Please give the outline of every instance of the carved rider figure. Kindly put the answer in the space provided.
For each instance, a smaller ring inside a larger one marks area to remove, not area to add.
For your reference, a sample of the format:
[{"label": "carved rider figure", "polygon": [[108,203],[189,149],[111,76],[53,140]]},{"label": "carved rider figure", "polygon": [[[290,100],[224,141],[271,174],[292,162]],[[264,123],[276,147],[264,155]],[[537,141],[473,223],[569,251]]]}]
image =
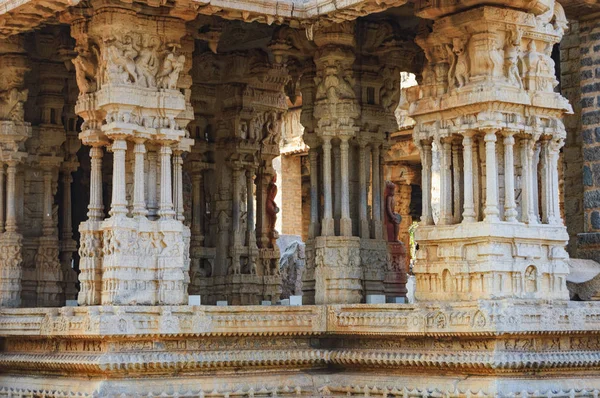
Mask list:
[{"label": "carved rider figure", "polygon": [[399,214],[394,212],[395,205],[395,201],[396,185],[390,181],[386,181],[385,198],[386,227],[387,231],[387,242],[398,242],[398,238],[400,225],[402,218]]}]

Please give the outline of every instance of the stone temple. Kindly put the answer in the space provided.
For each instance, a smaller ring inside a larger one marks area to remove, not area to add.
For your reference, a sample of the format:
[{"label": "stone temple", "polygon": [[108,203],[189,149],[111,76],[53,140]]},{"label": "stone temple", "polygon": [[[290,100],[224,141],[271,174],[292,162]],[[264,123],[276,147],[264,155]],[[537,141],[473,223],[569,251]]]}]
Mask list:
[{"label": "stone temple", "polygon": [[218,397],[575,398],[600,396],[600,164],[600,2],[589,0],[0,0],[0,397]]}]

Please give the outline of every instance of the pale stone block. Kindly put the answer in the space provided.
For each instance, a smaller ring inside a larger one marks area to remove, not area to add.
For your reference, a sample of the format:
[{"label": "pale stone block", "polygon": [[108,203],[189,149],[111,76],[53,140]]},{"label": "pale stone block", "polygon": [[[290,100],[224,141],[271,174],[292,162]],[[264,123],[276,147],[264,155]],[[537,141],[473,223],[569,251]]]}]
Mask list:
[{"label": "pale stone block", "polygon": [[77,307],[78,305],[78,301],[76,300],[66,300],[65,306],[68,307]]},{"label": "pale stone block", "polygon": [[262,306],[271,306],[272,304],[272,302],[267,300],[262,300],[261,303]]},{"label": "pale stone block", "polygon": [[290,299],[283,299],[280,301],[280,305],[285,306],[289,306],[290,304]]},{"label": "pale stone block", "polygon": [[226,301],[217,301],[216,304],[218,306],[228,306],[228,302]]},{"label": "pale stone block", "polygon": [[188,298],[188,305],[201,305],[201,296],[199,295],[189,295]]},{"label": "pale stone block", "polygon": [[301,306],[302,304],[302,296],[298,295],[293,295],[295,296],[290,296],[289,301],[289,305],[294,306]]},{"label": "pale stone block", "polygon": [[384,295],[367,295],[366,298],[366,303],[369,304],[385,304],[386,302],[386,296]]}]

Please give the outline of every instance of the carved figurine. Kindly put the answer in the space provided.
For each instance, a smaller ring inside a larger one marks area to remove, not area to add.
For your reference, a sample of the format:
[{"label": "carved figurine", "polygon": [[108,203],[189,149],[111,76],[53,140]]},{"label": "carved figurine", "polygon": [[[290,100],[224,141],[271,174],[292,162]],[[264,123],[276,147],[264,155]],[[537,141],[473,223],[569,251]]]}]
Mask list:
[{"label": "carved figurine", "polygon": [[267,188],[266,214],[267,216],[267,227],[269,235],[270,241],[271,246],[274,247],[275,241],[277,238],[277,232],[275,229],[277,219],[277,215],[280,210],[276,204],[275,199],[278,190],[276,183],[277,178],[275,174],[272,179]]},{"label": "carved figurine", "polygon": [[392,69],[391,70],[386,68],[383,73],[384,77],[383,86],[380,91],[380,103],[385,110],[389,112],[394,112],[396,107],[400,100],[400,90],[399,77],[400,73]]},{"label": "carved figurine", "polygon": [[390,181],[386,181],[385,200],[386,225],[387,231],[387,242],[398,242],[399,231],[400,225],[402,218],[399,214],[394,212],[395,205],[395,201],[396,185]]},{"label": "carved figurine", "polygon": [[267,120],[264,126],[264,137],[261,142],[267,144],[272,145],[279,144],[281,133],[282,118],[282,114],[277,114],[277,112],[270,112]]},{"label": "carved figurine", "polygon": [[176,89],[180,73],[183,69],[185,62],[185,56],[183,55],[176,56],[174,53],[169,53],[165,58],[163,62],[162,69],[159,75],[159,87],[166,89]]},{"label": "carved figurine", "polygon": [[128,35],[123,44],[117,44],[118,42],[114,41],[107,44],[107,64],[106,71],[108,78],[106,79],[110,82],[117,83],[137,82],[138,77],[136,69],[135,57],[137,56],[138,52],[133,47],[131,39]]},{"label": "carved figurine", "polygon": [[353,87],[354,82],[350,72],[345,76],[341,76],[341,66],[339,63],[334,66],[326,66],[324,73],[324,78],[316,77],[315,81],[317,85],[316,99],[321,100],[326,99],[330,102],[335,103],[342,99],[351,99],[355,98],[355,93]]},{"label": "carved figurine", "polygon": [[454,37],[451,51],[449,53],[452,59],[449,71],[449,84],[452,86],[456,86],[460,88],[466,85],[469,79],[469,61],[466,49],[467,40]]},{"label": "carved figurine", "polygon": [[150,39],[146,39],[142,47],[135,44],[133,44],[134,48],[139,51],[139,55],[135,60],[135,62],[138,80],[143,86],[152,88],[157,86],[156,79],[160,64],[158,50],[160,46],[160,41],[158,37],[151,37]]},{"label": "carved figurine", "polygon": [[79,90],[79,95],[91,92],[97,90],[96,84],[97,64],[91,55],[91,53],[86,47],[79,47],[77,50],[79,55],[71,61],[75,68],[76,80]]},{"label": "carved figurine", "polygon": [[507,41],[507,45],[505,51],[505,73],[509,82],[516,85],[522,89],[523,85],[518,66],[519,58],[520,54],[519,53],[520,45],[523,33],[519,28],[515,31],[509,31]]}]

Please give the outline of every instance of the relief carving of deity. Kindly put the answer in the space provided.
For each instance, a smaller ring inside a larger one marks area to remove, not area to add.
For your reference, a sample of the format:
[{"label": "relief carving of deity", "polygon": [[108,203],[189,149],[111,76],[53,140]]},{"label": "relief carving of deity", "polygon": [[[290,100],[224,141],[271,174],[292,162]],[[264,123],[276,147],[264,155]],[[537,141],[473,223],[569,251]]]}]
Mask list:
[{"label": "relief carving of deity", "polygon": [[519,28],[518,30],[508,32],[507,42],[505,50],[505,73],[508,81],[522,89],[523,85],[518,65],[520,58],[520,45],[523,33]]}]

